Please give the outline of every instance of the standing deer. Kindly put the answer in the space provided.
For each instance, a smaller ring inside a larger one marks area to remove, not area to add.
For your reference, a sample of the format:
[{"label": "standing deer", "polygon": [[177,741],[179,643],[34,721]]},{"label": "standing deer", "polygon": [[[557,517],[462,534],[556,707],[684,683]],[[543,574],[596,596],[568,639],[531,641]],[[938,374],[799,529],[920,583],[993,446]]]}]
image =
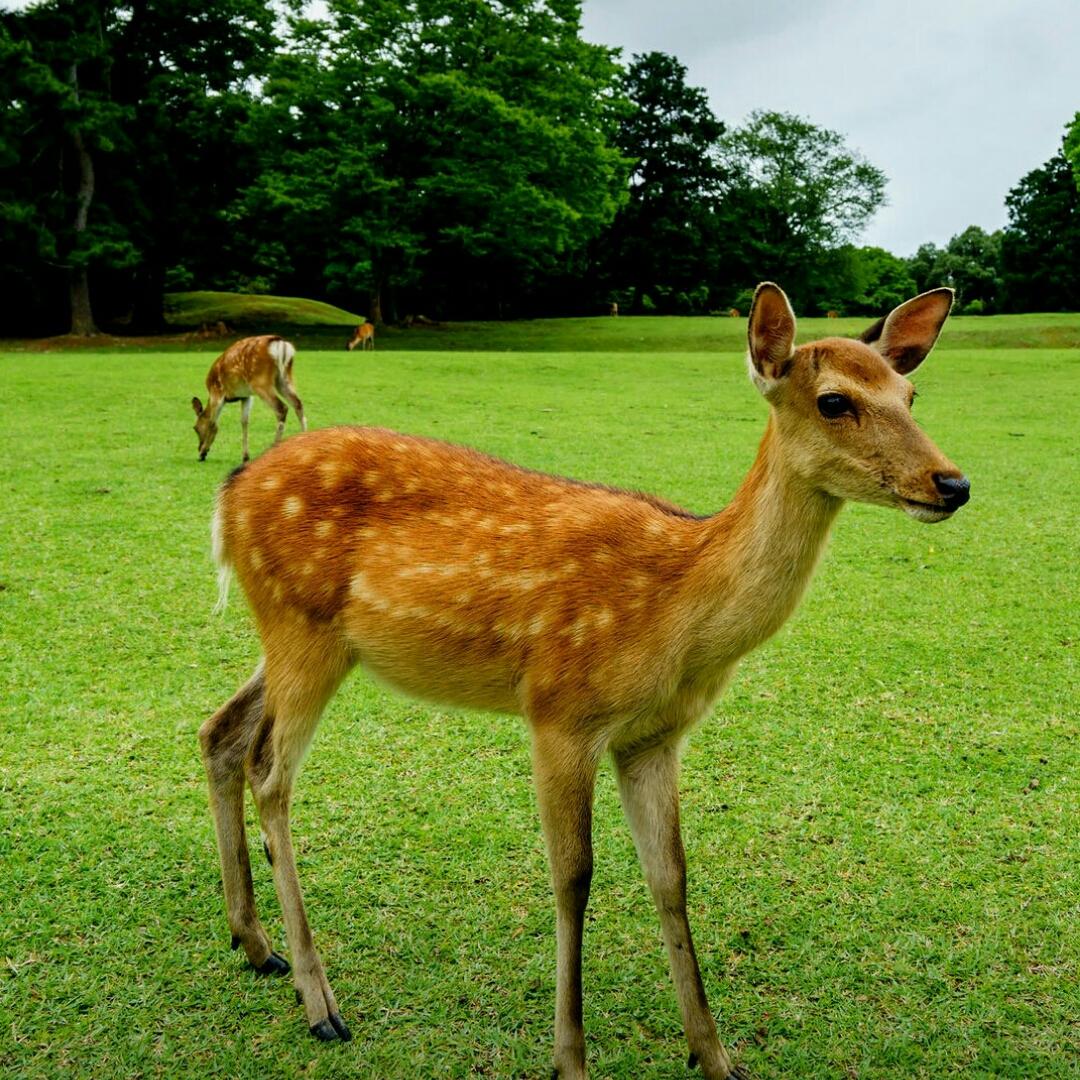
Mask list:
[{"label": "standing deer", "polygon": [[355,329],[353,336],[347,343],[346,347],[348,351],[351,351],[359,345],[362,350],[374,350],[375,346],[375,328],[373,324],[369,322],[364,322]]},{"label": "standing deer", "polygon": [[277,416],[275,444],[281,441],[288,410],[285,400],[292,404],[303,430],[308,430],[302,403],[296,392],[292,377],[295,348],[291,343],[277,336],[265,335],[239,340],[229,347],[212,365],[206,377],[206,384],[209,396],[205,408],[197,397],[192,397],[192,405],[197,418],[194,429],[199,438],[199,460],[204,461],[218,433],[218,418],[226,403],[241,401],[242,445],[243,462],[249,461],[248,427],[253,395],[258,395]]},{"label": "standing deer", "polygon": [[951,308],[952,290],[936,289],[900,305],[858,340],[831,338],[795,348],[795,317],[781,288],[765,282],[756,291],[748,325],[750,375],[771,413],[754,465],[728,507],[701,518],[660,499],[532,472],[457,446],[370,428],[335,428],[293,438],[232,475],[220,491],[212,528],[222,598],[235,571],[255,616],[264,654],[249,681],[200,728],[233,944],[262,972],[290,971],[257,918],[243,817],[245,778],[254,796],[284,920],[295,986],[312,1033],[321,1039],[350,1038],[312,938],[301,895],[289,824],[290,801],[296,772],[326,703],[355,664],[406,693],[434,701],[522,714],[530,729],[535,787],[555,892],[557,960],[554,1061],[556,1076],[578,1080],[586,1076],[581,979],[582,928],[592,875],[591,812],[595,774],[605,752],[613,757],[622,801],[660,920],[691,1055],[708,1080],[745,1076],[722,1047],[706,997],[688,926],[677,786],[681,745],[732,677],[740,658],[776,633],[804,592],[845,499],[898,508],[922,522],[943,521],[968,500],[969,483],[912,420],[909,375],[930,351]]}]

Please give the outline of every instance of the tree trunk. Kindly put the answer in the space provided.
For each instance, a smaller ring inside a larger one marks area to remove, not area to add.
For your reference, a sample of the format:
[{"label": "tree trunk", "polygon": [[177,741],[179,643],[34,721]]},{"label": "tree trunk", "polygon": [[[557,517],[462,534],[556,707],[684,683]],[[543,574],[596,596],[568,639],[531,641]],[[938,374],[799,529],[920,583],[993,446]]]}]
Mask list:
[{"label": "tree trunk", "polygon": [[[85,144],[81,131],[76,128],[70,136],[79,168],[79,183],[76,200],[76,211],[72,228],[75,236],[74,249],[79,249],[87,227],[88,213],[95,191],[95,178],[92,158]],[[70,334],[80,336],[89,336],[98,334],[91,307],[86,263],[69,268],[71,324]],[[77,65],[71,64],[69,76],[76,102],[78,98]]]},{"label": "tree trunk", "polygon": [[374,290],[370,295],[368,317],[370,322],[379,327],[383,326],[382,303],[382,279],[379,279]]}]

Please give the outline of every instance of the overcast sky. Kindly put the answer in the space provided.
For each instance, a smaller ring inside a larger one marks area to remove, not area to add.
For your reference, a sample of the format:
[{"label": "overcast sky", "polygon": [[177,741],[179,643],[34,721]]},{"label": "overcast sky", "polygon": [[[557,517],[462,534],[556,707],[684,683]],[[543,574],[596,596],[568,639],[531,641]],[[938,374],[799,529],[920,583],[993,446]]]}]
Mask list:
[{"label": "overcast sky", "polygon": [[584,38],[623,49],[627,61],[632,53],[657,50],[676,55],[688,68],[688,83],[706,89],[715,115],[735,126],[754,108],[792,112],[840,133],[888,176],[887,205],[879,211],[860,241],[907,256],[926,240],[941,244],[972,223],[991,230],[1006,224],[1004,197],[1023,175],[1047,161],[1060,146],[1064,126],[1080,108],[1080,0],[713,0],[584,0]]}]

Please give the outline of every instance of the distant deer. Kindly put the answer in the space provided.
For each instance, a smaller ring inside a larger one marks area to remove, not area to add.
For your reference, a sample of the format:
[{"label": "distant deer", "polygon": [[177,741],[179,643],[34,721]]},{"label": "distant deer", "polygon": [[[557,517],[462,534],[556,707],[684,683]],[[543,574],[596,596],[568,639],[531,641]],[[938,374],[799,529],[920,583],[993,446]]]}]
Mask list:
[{"label": "distant deer", "polygon": [[194,429],[199,438],[199,459],[204,461],[217,435],[219,416],[226,403],[241,401],[242,447],[243,461],[249,461],[248,426],[253,394],[262,399],[277,415],[276,443],[281,440],[288,411],[286,401],[293,406],[303,431],[308,430],[302,403],[296,392],[292,377],[295,348],[291,343],[277,336],[264,335],[240,340],[231,345],[212,365],[206,377],[206,384],[209,396],[205,408],[198,397],[192,397],[192,405],[197,418]]},{"label": "distant deer", "polygon": [[242,808],[245,779],[252,789],[284,918],[295,986],[311,1031],[320,1039],[351,1038],[312,940],[301,895],[288,817],[295,775],[326,703],[355,664],[406,693],[437,702],[523,714],[530,728],[535,789],[551,866],[556,906],[557,973],[554,1064],[557,1076],[579,1080],[586,1075],[581,976],[582,928],[592,873],[591,814],[595,774],[605,752],[612,755],[624,808],[660,918],[691,1056],[708,1080],[742,1077],[718,1039],[691,940],[678,809],[679,758],[687,733],[711,708],[743,656],[773,635],[798,604],[845,499],[900,509],[921,522],[943,521],[968,500],[969,482],[918,428],[909,411],[914,391],[906,377],[930,351],[951,308],[952,291],[940,288],[903,303],[859,340],[831,338],[795,348],[796,319],[781,288],[765,282],[756,291],[748,325],[750,375],[771,413],[754,465],[726,510],[701,518],[661,499],[532,472],[457,446],[379,429],[342,427],[292,438],[228,479],[219,494],[212,530],[222,598],[234,571],[250,601],[264,653],[249,681],[200,728],[233,943],[260,972],[290,971],[257,918]]},{"label": "distant deer", "polygon": [[827,310],[826,317],[830,319],[834,319],[839,318],[839,312],[835,310]]},{"label": "distant deer", "polygon": [[356,327],[351,339],[347,343],[346,348],[351,351],[358,346],[363,350],[374,350],[375,346],[375,328],[373,324],[369,322],[365,322]]},{"label": "distant deer", "polygon": [[741,311],[737,308],[733,307],[729,309],[728,316],[732,318],[741,318]]},{"label": "distant deer", "polygon": [[609,316],[613,317],[617,317],[619,313],[618,305],[617,302],[611,302],[609,305]]}]

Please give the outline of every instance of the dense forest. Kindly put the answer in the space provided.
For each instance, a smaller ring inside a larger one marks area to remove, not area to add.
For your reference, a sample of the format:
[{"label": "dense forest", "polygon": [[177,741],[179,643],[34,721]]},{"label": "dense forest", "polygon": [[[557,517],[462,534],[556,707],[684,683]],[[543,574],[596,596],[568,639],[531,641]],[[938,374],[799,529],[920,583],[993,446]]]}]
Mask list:
[{"label": "dense forest", "polygon": [[1,334],[161,330],[165,293],[195,288],[277,293],[323,298],[381,321],[416,313],[449,318],[600,313],[615,301],[624,313],[707,313],[747,307],[749,287],[762,278],[781,277],[800,312],[878,313],[920,288],[953,284],[963,313],[1080,309],[1080,113],[1069,128],[1059,152],[1004,194],[1009,224],[992,235],[975,226],[960,230],[943,249],[928,243],[907,259],[857,241],[886,197],[887,177],[836,134],[800,116],[758,111],[733,128],[720,121],[677,58],[657,52],[629,57],[581,38],[581,0],[329,0],[316,15],[296,0],[271,5],[254,0],[49,0],[0,16],[0,258]]}]

